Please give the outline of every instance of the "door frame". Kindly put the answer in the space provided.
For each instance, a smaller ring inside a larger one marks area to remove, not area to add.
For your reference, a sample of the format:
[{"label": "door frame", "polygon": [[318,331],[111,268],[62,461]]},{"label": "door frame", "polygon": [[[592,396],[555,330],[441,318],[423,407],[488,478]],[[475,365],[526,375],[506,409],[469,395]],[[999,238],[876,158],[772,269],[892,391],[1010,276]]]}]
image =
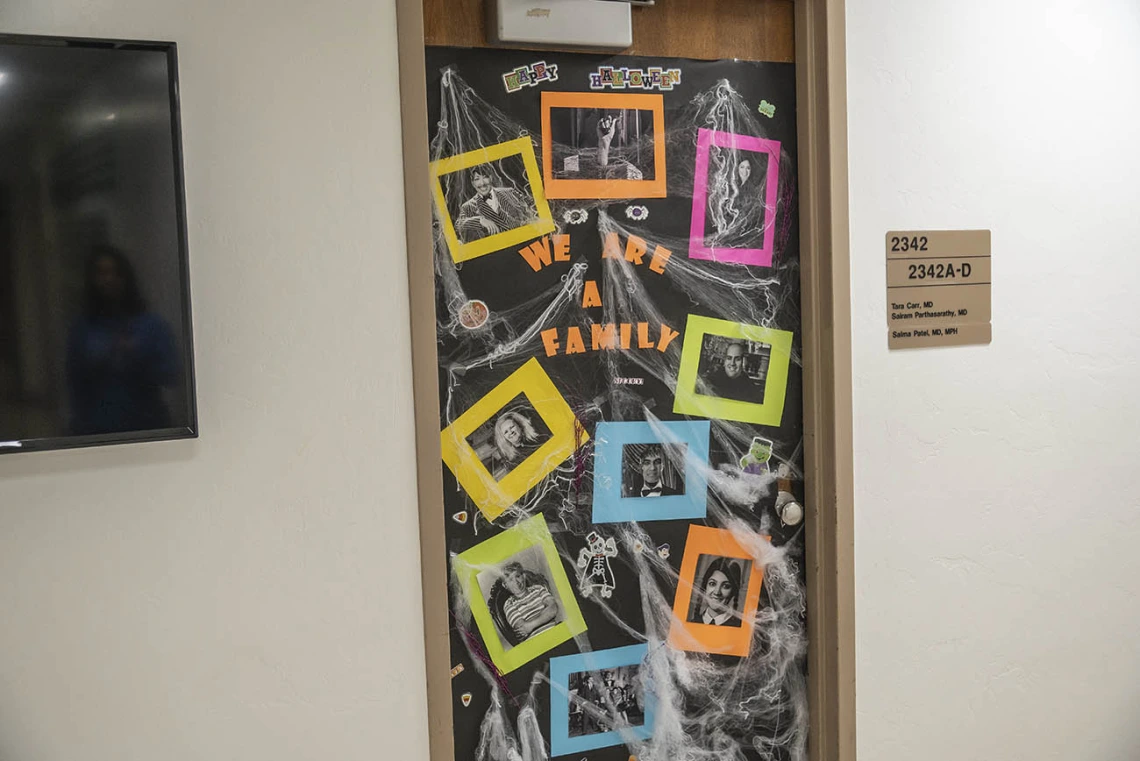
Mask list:
[{"label": "door frame", "polygon": [[[813,761],[854,761],[856,755],[851,327],[846,112],[845,0],[794,0],[799,158],[803,362],[804,366],[805,536],[809,650],[809,758]],[[431,206],[422,0],[396,0],[411,328],[430,755],[432,761],[454,760],[447,567],[441,467]]]}]

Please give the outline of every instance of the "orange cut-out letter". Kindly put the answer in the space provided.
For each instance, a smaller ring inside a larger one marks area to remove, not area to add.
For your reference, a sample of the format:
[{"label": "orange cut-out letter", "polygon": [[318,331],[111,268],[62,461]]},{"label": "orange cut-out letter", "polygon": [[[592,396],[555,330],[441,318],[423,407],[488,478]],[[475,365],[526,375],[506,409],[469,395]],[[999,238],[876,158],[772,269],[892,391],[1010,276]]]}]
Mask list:
[{"label": "orange cut-out letter", "polygon": [[544,237],[525,248],[519,250],[519,252],[535,272],[540,271],[542,267],[551,264],[551,256],[549,236]]},{"label": "orange cut-out letter", "polygon": [[615,325],[611,323],[600,325],[595,323],[591,326],[592,342],[592,349],[596,351],[600,349],[614,349],[616,340],[615,329]]},{"label": "orange cut-out letter", "polygon": [[654,342],[649,339],[649,327],[648,323],[642,322],[638,322],[638,348],[643,349],[654,348]]},{"label": "orange cut-out letter", "polygon": [[546,356],[552,356],[556,354],[559,348],[558,335],[558,328],[551,328],[541,332],[540,335],[546,350]]},{"label": "orange cut-out letter", "polygon": [[596,281],[592,280],[587,280],[584,285],[582,308],[598,307],[602,306],[602,301],[598,289]]},{"label": "orange cut-out letter", "polygon": [[611,232],[606,234],[604,240],[602,258],[605,259],[615,258],[620,259],[621,255],[620,243],[616,232]]},{"label": "orange cut-out letter", "polygon": [[553,255],[554,261],[559,261],[561,262],[570,261],[569,251],[570,247],[570,237],[567,233],[553,236],[553,242],[554,246]]},{"label": "orange cut-out letter", "polygon": [[646,242],[638,236],[630,236],[627,242],[625,253],[625,259],[635,264],[640,265],[647,250]]},{"label": "orange cut-out letter", "polygon": [[567,329],[567,335],[566,354],[585,353],[585,347],[579,327],[572,326]]}]

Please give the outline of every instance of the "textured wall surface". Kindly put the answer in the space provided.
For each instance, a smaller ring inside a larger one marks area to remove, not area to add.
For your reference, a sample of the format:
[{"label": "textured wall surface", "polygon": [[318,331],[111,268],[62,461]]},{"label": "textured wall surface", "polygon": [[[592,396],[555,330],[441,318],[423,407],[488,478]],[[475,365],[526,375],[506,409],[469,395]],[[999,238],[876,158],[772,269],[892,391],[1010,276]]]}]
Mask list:
[{"label": "textured wall surface", "polygon": [[[393,3],[265,1],[10,0],[0,12],[5,31],[175,39],[180,49],[202,439],[186,442],[0,458],[0,760],[426,758],[410,406]],[[859,736],[861,761],[976,759],[1126,759],[1136,757],[1140,551],[1140,470],[1133,461],[1140,330],[1136,323],[1136,93],[1140,72],[1140,9],[1128,0],[1064,3],[850,0],[848,33],[856,383]],[[991,347],[886,352],[883,234],[903,227],[992,227],[994,246],[994,342]]]},{"label": "textured wall surface", "polygon": [[171,39],[179,43],[201,427],[201,440],[0,458],[0,757],[3,761],[269,759],[426,759],[426,725],[410,380],[394,7],[392,0],[337,0],[332,3],[256,0],[13,0],[0,9],[0,27],[9,32]]},{"label": "textured wall surface", "polygon": [[[855,378],[859,761],[1130,759],[1140,757],[1140,649],[1136,634],[1140,624],[1140,476],[1133,439],[1140,422],[1136,393],[1140,380],[1136,242],[1140,235],[1135,179],[1140,171],[1140,152],[1135,139],[1140,68],[1140,6],[1128,0],[1035,3],[1012,0],[848,0],[848,33]],[[886,350],[884,236],[889,229],[981,227],[993,229],[993,345],[891,353]]]}]

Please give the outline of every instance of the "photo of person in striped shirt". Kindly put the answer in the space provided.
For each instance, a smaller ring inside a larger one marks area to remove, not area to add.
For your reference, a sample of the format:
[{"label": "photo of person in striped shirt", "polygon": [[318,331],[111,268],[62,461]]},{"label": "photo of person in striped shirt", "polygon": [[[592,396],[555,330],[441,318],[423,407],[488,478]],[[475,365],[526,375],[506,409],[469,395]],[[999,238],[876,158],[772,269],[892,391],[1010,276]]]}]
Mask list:
[{"label": "photo of person in striped shirt", "polygon": [[[497,572],[499,576],[490,589],[487,602],[504,645],[513,647],[538,634],[554,627],[563,620],[563,614],[546,574],[545,560],[539,548],[532,548],[521,554],[527,555],[523,562],[512,560],[504,564]],[[541,565],[541,572],[524,567],[524,562],[532,566]]]}]

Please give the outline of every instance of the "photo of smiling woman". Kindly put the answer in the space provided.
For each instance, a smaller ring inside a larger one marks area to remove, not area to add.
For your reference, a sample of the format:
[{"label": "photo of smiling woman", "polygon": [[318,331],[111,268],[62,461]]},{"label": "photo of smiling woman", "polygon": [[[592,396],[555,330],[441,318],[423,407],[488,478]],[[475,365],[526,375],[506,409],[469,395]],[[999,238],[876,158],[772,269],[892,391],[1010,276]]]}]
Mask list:
[{"label": "photo of smiling woman", "polygon": [[703,555],[699,558],[696,578],[700,584],[694,588],[688,619],[690,623],[730,627],[740,627],[742,623],[743,602],[747,592],[747,582],[751,569],[751,561],[740,558],[733,558],[710,555]]}]

